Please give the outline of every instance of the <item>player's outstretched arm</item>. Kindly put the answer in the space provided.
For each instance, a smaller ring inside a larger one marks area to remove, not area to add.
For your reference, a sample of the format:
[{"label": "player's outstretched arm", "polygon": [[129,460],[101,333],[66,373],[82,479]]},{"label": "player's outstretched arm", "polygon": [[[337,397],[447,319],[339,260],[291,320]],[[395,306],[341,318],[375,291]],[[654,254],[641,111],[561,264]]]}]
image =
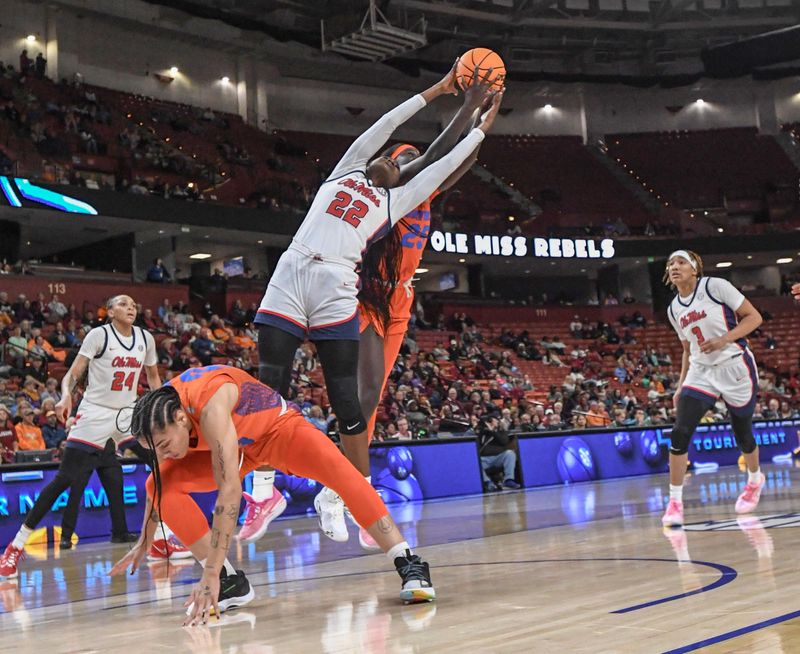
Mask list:
[{"label": "player's outstretched arm", "polygon": [[400,185],[405,184],[419,172],[450,152],[472,120],[476,111],[483,106],[490,94],[492,86],[492,69],[489,69],[484,76],[466,89],[462,105],[448,125],[434,141],[422,156],[401,167]]},{"label": "player's outstretched arm", "polygon": [[154,390],[158,388],[162,385],[159,372],[157,365],[144,365],[148,385],[150,390]]},{"label": "player's outstretched arm", "polygon": [[800,283],[796,283],[792,285],[791,289],[791,293],[793,297],[797,300],[800,300]]},{"label": "player's outstretched arm", "polygon": [[55,406],[55,410],[59,420],[62,424],[65,423],[72,410],[72,394],[79,381],[85,373],[90,359],[82,354],[78,354],[70,368],[62,379],[61,390],[62,398]]},{"label": "player's outstretched arm", "polygon": [[408,120],[427,104],[437,97],[447,94],[457,94],[457,86],[455,80],[455,74],[458,60],[444,78],[421,93],[412,97],[384,115],[360,136],[353,143],[331,173],[329,179],[337,177],[347,172],[360,168],[383,146],[397,128]]},{"label": "player's outstretched arm", "polygon": [[[443,192],[455,185],[471,167],[476,162],[480,148],[479,144],[459,167],[445,179],[439,187],[439,192]],[[473,120],[469,130],[476,128],[480,123],[483,115],[489,108],[494,97],[490,94],[486,96],[483,105],[473,113]]]},{"label": "player's outstretched arm", "polygon": [[490,128],[499,108],[503,92],[502,90],[494,94],[490,107],[486,113],[481,116],[481,121],[478,127],[474,129],[463,139],[444,157],[420,173],[407,184],[392,190],[392,198],[390,219],[392,226],[412,209],[425,200],[462,164],[481,143],[486,133]]},{"label": "player's outstretched arm", "polygon": [[201,431],[210,448],[213,474],[219,490],[213,513],[209,554],[205,561],[203,575],[199,583],[195,585],[186,603],[192,609],[185,624],[193,624],[196,620],[205,621],[213,607],[218,617],[220,613],[218,605],[220,575],[238,519],[242,491],[239,475],[239,461],[238,438],[231,414],[238,400],[238,390],[235,384],[226,383],[219,388],[204,407],[200,419]]}]

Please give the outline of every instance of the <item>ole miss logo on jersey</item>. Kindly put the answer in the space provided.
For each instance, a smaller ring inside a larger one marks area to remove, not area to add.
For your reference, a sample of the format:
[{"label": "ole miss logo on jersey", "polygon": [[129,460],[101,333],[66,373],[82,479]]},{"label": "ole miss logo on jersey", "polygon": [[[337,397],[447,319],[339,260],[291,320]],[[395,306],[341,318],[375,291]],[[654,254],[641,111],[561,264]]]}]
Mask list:
[{"label": "ole miss logo on jersey", "polygon": [[699,312],[695,310],[692,310],[680,317],[680,323],[682,328],[685,328],[694,323],[707,317],[705,310]]},{"label": "ole miss logo on jersey", "polygon": [[116,356],[112,361],[111,366],[115,368],[133,368],[137,369],[141,367],[141,362],[135,357],[130,357]]},{"label": "ole miss logo on jersey", "polygon": [[370,187],[362,181],[350,178],[346,178],[339,181],[338,184],[354,191],[368,200],[376,207],[381,207],[381,201],[377,196],[374,189]]}]

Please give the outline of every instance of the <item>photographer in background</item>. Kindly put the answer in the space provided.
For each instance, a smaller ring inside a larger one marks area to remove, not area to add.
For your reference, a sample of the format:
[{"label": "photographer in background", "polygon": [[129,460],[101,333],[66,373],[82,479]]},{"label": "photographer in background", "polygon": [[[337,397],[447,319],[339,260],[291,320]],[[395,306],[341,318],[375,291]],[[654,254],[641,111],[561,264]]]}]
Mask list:
[{"label": "photographer in background", "polygon": [[[502,426],[500,420],[496,414],[482,416],[476,428],[484,488],[486,492],[504,489],[518,489],[521,485],[514,479],[517,459],[516,453],[512,448],[515,436],[509,434]],[[493,469],[503,469],[503,480],[502,485],[495,485],[486,473]]]}]

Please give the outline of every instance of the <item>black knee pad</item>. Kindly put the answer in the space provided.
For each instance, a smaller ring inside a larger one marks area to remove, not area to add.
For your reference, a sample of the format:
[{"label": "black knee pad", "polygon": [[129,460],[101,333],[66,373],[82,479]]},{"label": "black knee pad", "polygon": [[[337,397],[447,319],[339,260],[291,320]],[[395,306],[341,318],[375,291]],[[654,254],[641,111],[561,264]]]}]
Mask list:
[{"label": "black knee pad", "polygon": [[731,425],[738,445],[741,451],[745,454],[750,454],[756,449],[757,445],[753,434],[752,425],[752,416],[741,416],[731,413],[730,417],[731,421]]},{"label": "black knee pad", "polygon": [[332,380],[326,385],[329,400],[338,422],[339,432],[344,435],[354,435],[363,432],[367,426],[358,397],[357,387],[357,377],[340,377]]},{"label": "black knee pad", "polygon": [[673,429],[670,436],[671,444],[669,450],[672,455],[683,455],[687,453],[690,439],[694,431],[685,425],[676,424]]}]

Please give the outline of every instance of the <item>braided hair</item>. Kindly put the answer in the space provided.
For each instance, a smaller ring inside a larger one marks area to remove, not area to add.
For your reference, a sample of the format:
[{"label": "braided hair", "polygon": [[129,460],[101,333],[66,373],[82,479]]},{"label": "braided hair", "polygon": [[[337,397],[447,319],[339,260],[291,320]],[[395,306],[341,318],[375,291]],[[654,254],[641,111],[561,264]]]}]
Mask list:
[{"label": "braided hair", "polygon": [[175,414],[181,407],[180,397],[176,389],[168,384],[148,392],[138,398],[133,408],[130,430],[133,436],[144,441],[152,454],[149,463],[152,470],[155,493],[155,505],[160,517],[161,511],[162,481],[153,436],[153,429],[162,430],[171,424],[175,424]]}]

